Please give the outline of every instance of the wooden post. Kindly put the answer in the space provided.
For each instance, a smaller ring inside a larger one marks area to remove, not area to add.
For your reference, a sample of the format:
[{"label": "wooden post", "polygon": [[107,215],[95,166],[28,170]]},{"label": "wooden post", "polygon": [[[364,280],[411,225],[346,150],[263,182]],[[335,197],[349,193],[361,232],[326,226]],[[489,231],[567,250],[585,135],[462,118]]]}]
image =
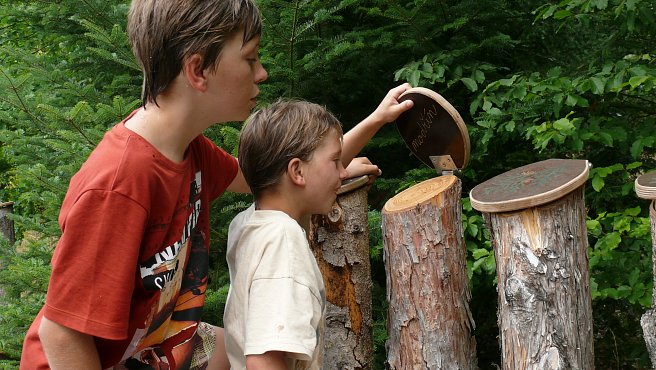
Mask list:
[{"label": "wooden post", "polygon": [[387,359],[391,369],[476,369],[476,343],[472,334],[474,323],[469,307],[471,295],[466,268],[466,250],[464,242],[461,218],[461,182],[456,176],[445,175],[422,182],[400,193],[386,203],[382,212],[385,268],[387,273],[388,323],[389,338]]},{"label": "wooden post", "polygon": [[583,186],[588,176],[588,162],[583,160],[558,160],[554,159],[533,164],[510,171],[475,187],[470,194],[472,206],[484,214],[496,256],[498,283],[498,313],[503,369],[516,370],[594,369],[592,313],[589,278],[587,231],[585,221],[584,190]]},{"label": "wooden post", "polygon": [[6,202],[4,203],[0,203],[0,231],[4,237],[8,240],[9,244],[13,245],[15,242],[15,237],[14,226],[13,221],[8,218],[7,215],[13,213],[13,202]]},{"label": "wooden post", "polygon": [[640,323],[643,330],[643,334],[652,365],[652,368],[656,368],[656,309],[654,306],[654,299],[656,299],[656,200],[656,171],[641,175],[635,180],[635,190],[638,197],[651,200],[650,209],[651,236],[652,238],[652,269],[654,284],[652,295],[652,307],[642,315]]},{"label": "wooden post", "polygon": [[[318,215],[313,216],[309,236],[310,244],[323,276],[326,293],[327,307],[325,341],[323,360],[323,370],[336,370],[371,369],[373,357],[372,330],[371,293],[372,282],[370,273],[367,188],[362,187],[352,190],[356,182],[341,188],[351,191],[339,195],[330,213],[326,216]],[[367,175],[362,180],[366,183]]]}]

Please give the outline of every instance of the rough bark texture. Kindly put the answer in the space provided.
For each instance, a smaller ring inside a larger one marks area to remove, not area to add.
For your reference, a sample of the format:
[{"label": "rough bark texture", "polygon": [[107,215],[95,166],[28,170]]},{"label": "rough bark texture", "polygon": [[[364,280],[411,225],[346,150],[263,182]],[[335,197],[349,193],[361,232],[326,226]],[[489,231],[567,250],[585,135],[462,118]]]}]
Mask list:
[{"label": "rough bark texture", "polygon": [[[643,330],[643,334],[652,364],[652,368],[656,368],[656,311],[652,301],[652,308],[642,315],[641,324]],[[653,264],[653,274],[655,283],[652,297],[656,297],[656,202],[652,202],[650,209],[651,231],[653,250],[652,258]]]},{"label": "rough bark texture", "polygon": [[367,191],[365,187],[340,195],[328,216],[313,216],[309,236],[310,244],[322,273],[326,289],[327,311],[323,370],[371,369],[373,351],[372,334],[371,290],[372,284],[370,270],[369,249]]},{"label": "rough bark texture", "polygon": [[15,242],[15,238],[14,227],[13,221],[8,218],[7,215],[13,212],[13,202],[8,202],[6,203],[0,203],[0,231],[5,238],[12,246]]},{"label": "rough bark texture", "polygon": [[587,235],[583,194],[583,186],[549,204],[508,213],[485,214],[495,252],[498,280],[498,312],[503,369],[547,370],[564,369],[594,370],[592,310],[589,283],[589,272]]},{"label": "rough bark texture", "polygon": [[385,266],[387,275],[388,327],[387,360],[391,369],[476,369],[476,343],[472,334],[474,324],[469,307],[471,295],[466,269],[466,256],[461,219],[461,183],[458,179],[450,187],[436,194],[431,198],[411,208],[394,212],[383,211],[382,218]]}]

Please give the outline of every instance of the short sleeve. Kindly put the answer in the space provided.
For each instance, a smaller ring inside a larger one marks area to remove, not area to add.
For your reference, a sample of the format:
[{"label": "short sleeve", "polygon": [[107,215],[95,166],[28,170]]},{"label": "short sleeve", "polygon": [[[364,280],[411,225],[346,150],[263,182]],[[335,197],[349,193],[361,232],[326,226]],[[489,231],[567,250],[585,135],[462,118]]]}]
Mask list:
[{"label": "short sleeve", "polygon": [[210,184],[209,191],[209,199],[214,200],[224,193],[227,188],[237,176],[238,170],[238,164],[237,159],[219,147],[206,137],[201,135],[198,142],[203,152],[204,163],[203,174],[207,177],[209,181],[203,181],[204,184]]},{"label": "short sleeve", "polygon": [[44,314],[47,318],[60,324],[84,333],[108,339],[124,339],[127,335],[131,301],[139,255],[140,245],[146,218],[146,211],[133,201],[120,194],[108,191],[86,191],[72,206],[63,223],[63,232],[52,259],[52,273],[47,294]]},{"label": "short sleeve", "polygon": [[310,361],[318,341],[318,328],[321,317],[321,303],[308,287],[297,282],[292,278],[254,279],[249,295],[249,304],[247,316],[245,339],[245,355],[260,354],[270,351],[283,351],[300,360]]}]

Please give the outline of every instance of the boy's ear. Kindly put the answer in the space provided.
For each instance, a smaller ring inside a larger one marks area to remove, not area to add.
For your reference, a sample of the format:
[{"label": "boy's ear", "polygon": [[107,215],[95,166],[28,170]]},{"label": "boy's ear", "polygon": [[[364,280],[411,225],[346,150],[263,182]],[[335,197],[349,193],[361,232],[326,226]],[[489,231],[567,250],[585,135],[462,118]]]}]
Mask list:
[{"label": "boy's ear", "polygon": [[193,54],[188,58],[183,61],[182,71],[185,77],[188,81],[191,87],[200,91],[205,91],[207,87],[207,79],[206,72],[203,68],[203,58],[198,54]]},{"label": "boy's ear", "polygon": [[293,184],[299,186],[304,186],[306,182],[305,177],[305,169],[304,162],[298,158],[294,158],[288,162],[287,169],[287,175]]}]

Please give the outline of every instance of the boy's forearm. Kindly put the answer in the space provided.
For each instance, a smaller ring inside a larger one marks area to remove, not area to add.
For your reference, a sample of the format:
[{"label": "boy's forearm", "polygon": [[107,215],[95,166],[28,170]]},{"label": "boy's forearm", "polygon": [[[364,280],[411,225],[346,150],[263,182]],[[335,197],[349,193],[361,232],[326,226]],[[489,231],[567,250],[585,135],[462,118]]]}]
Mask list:
[{"label": "boy's forearm", "polygon": [[100,370],[101,366],[95,342],[92,336],[78,332],[49,320],[44,315],[39,328],[39,336],[48,362],[51,369],[55,370],[62,369],[96,369]]},{"label": "boy's forearm", "polygon": [[349,164],[358,154],[377,132],[387,123],[376,119],[376,117],[373,113],[366,118],[344,135],[344,140],[341,157],[344,167],[347,167]]}]

